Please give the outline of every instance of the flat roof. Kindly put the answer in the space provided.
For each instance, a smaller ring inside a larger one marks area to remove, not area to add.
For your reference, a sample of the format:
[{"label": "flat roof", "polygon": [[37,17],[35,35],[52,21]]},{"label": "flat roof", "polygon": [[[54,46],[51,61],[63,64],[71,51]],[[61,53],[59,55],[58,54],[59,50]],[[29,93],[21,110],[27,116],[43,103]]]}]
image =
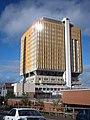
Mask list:
[{"label": "flat roof", "polygon": [[[60,20],[57,20],[52,18],[42,17],[41,20],[44,20],[50,22],[61,24],[65,24]],[[70,26],[73,27],[74,25],[70,23]]]},{"label": "flat roof", "polygon": [[66,90],[64,91],[63,89],[62,94],[62,100],[64,104],[68,104],[81,105],[86,105],[90,106],[90,89],[79,89],[75,90]]},{"label": "flat roof", "polygon": [[64,22],[50,18],[43,17],[42,20],[43,20],[56,23],[62,24]]}]

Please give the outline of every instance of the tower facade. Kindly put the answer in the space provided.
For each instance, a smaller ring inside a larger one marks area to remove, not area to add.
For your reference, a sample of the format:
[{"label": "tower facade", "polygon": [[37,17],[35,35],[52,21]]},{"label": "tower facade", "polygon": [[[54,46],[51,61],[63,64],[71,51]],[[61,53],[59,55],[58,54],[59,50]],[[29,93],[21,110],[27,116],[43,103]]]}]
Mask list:
[{"label": "tower facade", "polygon": [[56,20],[47,18],[42,18],[33,24],[23,35],[21,39],[21,48],[20,67],[20,75],[23,76],[24,80],[24,83],[28,82],[33,84],[35,88],[35,92],[45,92],[50,93],[48,92],[54,93],[58,92],[59,93],[61,89],[63,89],[66,87],[68,87],[80,85],[80,81],[78,79],[79,74],[81,74],[83,70],[82,63],[82,53],[81,36],[81,32],[80,28],[75,28],[70,22],[68,18],[65,18],[61,21]]}]

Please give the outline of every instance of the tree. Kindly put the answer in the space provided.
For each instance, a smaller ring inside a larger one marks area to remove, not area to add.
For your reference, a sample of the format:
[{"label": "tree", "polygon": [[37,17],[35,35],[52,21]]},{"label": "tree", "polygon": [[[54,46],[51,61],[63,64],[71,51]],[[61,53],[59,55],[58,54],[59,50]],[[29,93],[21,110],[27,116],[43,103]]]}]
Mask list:
[{"label": "tree", "polygon": [[57,111],[60,109],[60,104],[62,103],[62,99],[60,98],[57,100],[53,100],[54,110]]},{"label": "tree", "polygon": [[29,99],[27,94],[24,94],[21,100],[21,102],[24,106],[28,106],[29,104]]},{"label": "tree", "polygon": [[14,93],[12,92],[14,91],[8,90],[6,95],[4,99],[4,102],[7,106],[7,102],[9,98],[11,98],[15,97]]}]

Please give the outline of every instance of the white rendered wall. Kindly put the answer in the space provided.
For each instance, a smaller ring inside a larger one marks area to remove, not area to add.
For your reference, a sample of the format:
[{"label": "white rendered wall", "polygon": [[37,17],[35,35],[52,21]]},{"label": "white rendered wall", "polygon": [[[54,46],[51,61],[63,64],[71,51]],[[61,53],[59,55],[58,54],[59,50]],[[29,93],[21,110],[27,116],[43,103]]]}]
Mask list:
[{"label": "white rendered wall", "polygon": [[67,87],[71,87],[71,67],[70,54],[70,26],[69,19],[68,18],[64,18],[63,21],[64,23],[65,21],[65,47],[66,61],[66,65],[65,78]]}]

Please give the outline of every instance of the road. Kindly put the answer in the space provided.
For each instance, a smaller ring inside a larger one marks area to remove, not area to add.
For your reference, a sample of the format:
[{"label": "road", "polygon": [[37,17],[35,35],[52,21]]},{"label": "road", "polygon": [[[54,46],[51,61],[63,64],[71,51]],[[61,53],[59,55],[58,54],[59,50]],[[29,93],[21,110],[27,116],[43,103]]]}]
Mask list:
[{"label": "road", "polygon": [[62,117],[58,116],[60,117],[55,116],[57,117],[53,116],[51,117],[46,117],[45,116],[46,120],[73,120],[71,119]]},{"label": "road", "polygon": [[[70,120],[72,119],[68,119],[60,117],[46,117],[46,120]],[[0,115],[0,120],[3,120],[3,116]]]},{"label": "road", "polygon": [[[44,117],[47,119],[45,120],[71,120],[73,119],[68,119],[63,117],[53,116],[49,116],[47,117],[48,116]],[[0,120],[4,120],[2,119],[5,114],[6,113],[0,113]]]},{"label": "road", "polygon": [[0,120],[3,120],[3,116],[6,115],[4,113],[0,113]]}]

